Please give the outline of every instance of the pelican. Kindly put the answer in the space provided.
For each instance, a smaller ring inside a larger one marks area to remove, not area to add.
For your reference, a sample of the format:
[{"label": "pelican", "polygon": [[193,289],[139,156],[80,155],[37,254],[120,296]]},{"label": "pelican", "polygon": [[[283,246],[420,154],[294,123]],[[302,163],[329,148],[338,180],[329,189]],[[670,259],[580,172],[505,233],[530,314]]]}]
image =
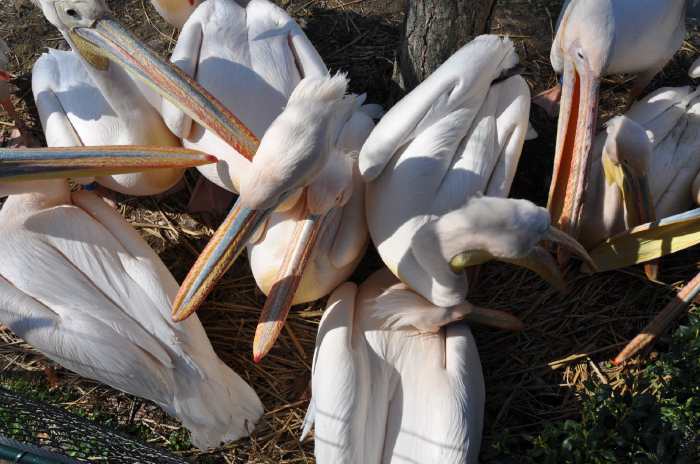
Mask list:
[{"label": "pelican", "polygon": [[625,115],[614,118],[607,124],[607,130],[600,133],[595,140],[592,148],[591,175],[581,218],[581,243],[587,247],[600,270],[609,270],[655,259],[698,243],[696,236],[698,213],[690,210],[700,202],[700,159],[696,156],[700,149],[700,92],[690,87],[660,88],[633,105]]},{"label": "pelican", "polygon": [[269,294],[254,341],[253,357],[257,363],[269,351],[280,332],[291,305],[319,298],[327,294],[350,275],[361,258],[367,241],[367,234],[363,211],[363,194],[355,158],[372,127],[371,108],[362,108],[364,98],[346,94],[347,78],[343,75],[303,79],[294,90],[284,110],[272,123],[265,133],[247,174],[241,180],[241,191],[239,199],[184,281],[174,304],[173,318],[180,321],[196,310],[216,282],[230,266],[246,244],[252,244],[250,251],[251,263],[258,285]]},{"label": "pelican", "polygon": [[[700,201],[700,160],[697,155],[700,151],[700,92],[690,87],[659,89],[634,105],[626,114],[610,121],[606,132],[599,134],[593,146],[592,174],[581,222],[581,242],[592,249],[591,255],[600,270],[609,270],[640,263],[645,263],[700,243],[700,209],[696,208]],[[700,277],[696,277],[679,294],[615,359],[615,364],[620,364],[657,338],[680,313],[700,292]]]},{"label": "pelican", "polygon": [[[527,131],[530,101],[527,83],[519,76],[507,76],[519,62],[511,41],[494,36],[480,36],[458,51],[420,85],[391,109],[376,126],[360,152],[359,167],[366,184],[366,211],[369,231],[382,259],[392,273],[420,295],[437,306],[448,307],[464,301],[469,287],[464,275],[436,267],[423,257],[417,256],[411,246],[415,234],[426,222],[462,207],[473,197],[481,193],[491,196],[506,197],[509,191]],[[520,264],[533,267],[544,275],[552,276],[544,250],[538,250],[538,256],[521,256]],[[476,252],[468,261],[475,263],[487,257]]]},{"label": "pelican", "polygon": [[483,423],[485,393],[483,376],[477,348],[468,325],[462,321],[442,327],[461,318],[460,312],[436,308],[395,279],[387,269],[377,272],[359,287],[349,282],[339,287],[330,297],[319,328],[314,356],[312,384],[313,395],[305,423],[307,429],[315,422],[315,455],[318,463],[367,463],[410,462],[476,463],[479,453]]},{"label": "pelican", "polygon": [[[450,463],[476,463],[478,459],[484,411],[484,382],[477,349],[466,321],[518,330],[520,323],[513,317],[464,302],[448,307],[436,306],[396,279],[388,269],[382,269],[358,287],[351,283],[343,284],[330,298],[318,331],[312,371],[312,398],[305,422],[305,433],[315,421],[315,454],[319,463],[386,463],[393,462]],[[542,252],[537,243],[547,237],[551,228],[548,211],[527,201],[492,197],[474,196],[461,208],[424,223],[410,243],[415,254],[429,260],[437,273],[460,268],[467,263],[466,256],[479,254],[517,260],[526,255],[535,256]]]},{"label": "pelican", "polygon": [[79,374],[156,403],[191,431],[193,445],[205,450],[249,434],[262,413],[262,406],[255,392],[234,372],[217,357],[198,319],[193,318],[178,326],[169,320],[170,304],[179,286],[163,263],[132,227],[113,209],[93,193],[85,191],[71,192],[65,177],[99,175],[130,172],[153,168],[184,168],[217,161],[214,157],[182,149],[132,147],[88,148],[73,149],[22,149],[0,151],[0,195],[10,195],[0,211],[0,321],[52,360]]},{"label": "pelican", "polygon": [[[296,23],[281,8],[266,0],[243,2],[224,0],[209,0],[198,7],[184,26],[171,59],[233,111],[254,134],[263,135],[286,106],[302,79],[326,78],[328,70],[313,46]],[[360,177],[354,174],[352,164],[341,165],[343,179],[353,185],[337,187],[343,193],[333,207],[323,205],[316,210],[329,213],[323,224],[310,218],[305,199],[292,198],[259,227],[255,237],[248,243],[249,261],[258,287],[269,297],[260,320],[273,321],[271,330],[276,332],[290,305],[313,301],[326,295],[349,276],[361,258],[367,241],[366,227],[363,215],[363,194]],[[183,146],[217,154],[220,160],[216,166],[200,167],[202,174],[213,183],[232,192],[240,192],[242,182],[251,175],[251,153],[242,152],[225,143],[213,133],[196,124],[175,106],[166,103],[163,107],[163,116],[169,127],[183,139]],[[199,269],[211,269],[210,265],[199,262],[185,281],[173,312],[178,321],[198,307],[219,278],[231,265],[242,246],[227,251],[217,272],[211,272],[209,282],[198,281]],[[349,121],[339,146],[349,155],[358,152],[373,124],[369,116],[376,116],[376,108],[359,100],[356,113]],[[210,243],[222,251],[231,241],[222,238],[241,210],[238,204]],[[270,341],[261,342],[257,336],[253,359],[260,359],[271,345]],[[293,250],[307,248],[310,253],[292,256]],[[264,173],[275,176],[276,171],[272,167]],[[350,156],[337,153],[346,163]],[[313,252],[310,240],[319,242]],[[207,256],[212,249],[207,247],[202,256]],[[275,286],[283,281],[291,285]]]},{"label": "pelican", "polygon": [[[266,295],[271,293],[277,282],[287,282],[292,285],[276,288],[260,319],[280,320],[276,314],[285,314],[289,305],[312,301],[326,295],[348,276],[361,258],[367,239],[364,220],[361,182],[350,162],[351,154],[358,152],[373,124],[370,117],[376,115],[376,108],[358,99],[340,137],[331,144],[338,155],[332,155],[341,177],[327,198],[333,205],[311,206],[315,213],[329,213],[321,228],[320,218],[310,219],[306,196],[302,199],[298,192],[267,219],[255,222],[256,236],[238,243],[238,235],[230,229],[244,223],[245,212],[238,203],[203,253],[203,257],[185,281],[173,311],[176,320],[181,320],[196,309],[247,242],[252,271],[259,286]],[[198,7],[184,26],[171,60],[222,101],[256,135],[264,134],[286,106],[300,107],[313,102],[308,97],[312,86],[327,78],[328,71],[320,57],[299,27],[282,9],[265,0],[245,2],[209,0]],[[163,117],[170,128],[183,139],[183,146],[217,154],[221,162],[214,167],[200,169],[204,176],[216,184],[233,192],[241,192],[241,183],[254,174],[250,160],[257,147],[248,152],[231,147],[210,131],[195,123],[178,108],[166,103],[163,107]],[[304,100],[293,104],[292,93],[303,94],[296,90],[302,79],[318,79],[307,84]],[[269,168],[264,175],[279,176],[277,168]],[[253,357],[258,360],[267,349],[256,349]],[[277,147],[275,151],[283,157],[285,148]],[[310,241],[319,241],[314,253]],[[219,264],[205,263],[209,256]],[[324,111],[322,103],[312,107]],[[307,248],[306,254],[293,252]],[[282,327],[274,322],[274,329]],[[306,116],[302,110],[297,115]]]},{"label": "pelican", "polygon": [[[154,104],[161,106],[156,94],[180,106],[182,110],[232,144],[245,145],[250,135],[235,117],[207,92],[173,66],[145,47],[115,20],[103,0],[34,0],[48,20],[57,27],[72,47],[74,54],[51,51],[40,59],[34,70],[33,87],[43,126],[50,144],[55,146],[86,145],[136,145],[180,146],[179,139],[168,130]],[[178,169],[111,177],[97,180],[107,187],[123,193],[144,195],[161,192],[170,188],[181,178],[182,170]],[[137,85],[132,77],[142,81],[151,91],[142,90],[144,85]]]},{"label": "pelican", "polygon": [[[592,142],[596,132],[599,85],[605,75],[625,73],[637,75],[631,94],[637,97],[680,47],[685,36],[685,24],[686,0],[569,0],[563,7],[551,53],[551,61],[556,72],[563,75],[563,83],[554,170],[549,196],[549,207],[554,222],[563,230],[575,238],[579,238],[582,207],[590,176]],[[563,262],[567,256],[562,254],[560,258]]]}]

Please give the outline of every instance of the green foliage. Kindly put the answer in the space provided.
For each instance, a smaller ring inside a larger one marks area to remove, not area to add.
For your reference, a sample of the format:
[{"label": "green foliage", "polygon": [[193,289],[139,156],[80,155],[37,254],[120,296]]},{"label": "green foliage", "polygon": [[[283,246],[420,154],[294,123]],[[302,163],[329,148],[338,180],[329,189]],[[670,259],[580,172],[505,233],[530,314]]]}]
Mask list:
[{"label": "green foliage", "polygon": [[634,377],[630,376],[625,379],[625,393],[618,393],[609,386],[588,384],[579,421],[569,420],[548,424],[539,436],[526,438],[526,453],[521,453],[522,448],[514,437],[506,435],[495,446],[495,450],[503,459],[529,463],[557,464],[660,463],[700,463],[700,318],[692,316],[689,325],[679,328],[675,334],[669,351]]}]

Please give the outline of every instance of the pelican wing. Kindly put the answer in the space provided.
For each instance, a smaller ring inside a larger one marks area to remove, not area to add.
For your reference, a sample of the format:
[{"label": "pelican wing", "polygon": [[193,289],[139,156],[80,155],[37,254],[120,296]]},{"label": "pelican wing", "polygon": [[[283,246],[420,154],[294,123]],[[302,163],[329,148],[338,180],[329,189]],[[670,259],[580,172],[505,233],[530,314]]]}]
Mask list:
[{"label": "pelican wing", "polygon": [[[377,415],[376,409],[385,415],[385,433],[382,462],[404,462],[477,463],[482,434],[485,387],[477,347],[468,325],[460,322],[441,328],[453,320],[449,310],[436,307],[400,283],[387,270],[381,270],[370,277],[361,287],[356,302],[355,325],[363,330],[352,339],[354,348],[363,340],[368,348],[372,390],[367,416]],[[432,328],[428,333],[414,327]],[[387,403],[383,397],[388,394]]]},{"label": "pelican wing", "polygon": [[[163,400],[170,378],[173,363],[171,347],[178,338],[158,312],[157,307],[168,308],[167,297],[143,285],[144,280],[154,278],[147,273],[128,273],[139,267],[135,258],[103,227],[92,220],[80,209],[70,206],[59,206],[29,217],[19,231],[5,232],[1,244],[3,259],[0,264],[4,318],[10,328],[57,362],[85,376],[100,380],[128,392],[159,401]],[[143,379],[135,378],[137,372],[149,372]]]},{"label": "pelican wing", "polygon": [[412,92],[395,105],[382,119],[370,136],[363,148],[360,157],[360,169],[366,181],[374,180],[380,175],[389,162],[402,148],[419,134],[448,115],[456,111],[464,110],[464,124],[469,127],[479,111],[493,81],[499,77],[503,71],[515,66],[518,60],[511,41],[494,36],[479,36],[457,52]]},{"label": "pelican wing", "polygon": [[[354,340],[354,320],[357,288],[355,284],[345,283],[334,292],[330,297],[317,334],[312,373],[312,386],[313,396],[306,424],[315,423],[315,454],[318,461],[338,463],[379,462],[383,445],[383,427],[375,428],[365,415],[371,406],[371,400],[379,398],[381,393],[372,388],[366,349],[361,336]],[[369,429],[377,433],[373,436]]]},{"label": "pelican wing", "polygon": [[[166,398],[169,392],[165,386],[171,383],[169,368],[171,364],[169,357],[157,343],[152,343],[152,336],[139,343],[125,342],[124,334],[115,330],[115,322],[122,323],[118,318],[106,321],[85,312],[75,312],[62,316],[45,303],[30,294],[5,278],[4,273],[0,277],[0,316],[5,324],[14,332],[54,361],[81,375],[107,383],[123,391],[158,401]],[[142,327],[135,325],[136,335],[143,332]],[[136,376],[139,371],[149,375]]]},{"label": "pelican wing", "polygon": [[[252,42],[264,37],[271,29],[269,25],[271,20],[282,26],[288,36],[288,45],[293,57],[300,78],[316,76],[320,77],[328,74],[328,70],[320,55],[298,24],[290,17],[284,9],[266,0],[253,0],[247,7],[251,29],[250,41]],[[252,57],[257,60],[262,57],[264,62],[259,64],[267,65],[268,57],[263,54]],[[278,62],[277,58],[268,61]]]},{"label": "pelican wing", "polygon": [[[694,92],[687,88],[661,89],[636,104],[630,111],[631,118],[647,116],[653,111],[657,115],[643,125],[651,135],[654,146],[652,161],[650,167],[650,189],[654,198],[658,216],[663,217],[683,212],[692,206],[691,186],[695,177],[700,170],[700,97],[700,93]],[[654,107],[666,102],[673,103],[663,111]]]},{"label": "pelican wing", "polygon": [[116,117],[104,98],[90,78],[80,58],[72,52],[49,49],[48,53],[42,54],[34,65],[32,72],[32,90],[48,146],[55,147],[66,147],[87,145],[86,141],[82,140],[80,134],[89,135],[93,145],[109,144],[109,140],[93,139],[102,135],[101,124],[105,124],[108,130],[111,125],[116,133]]}]

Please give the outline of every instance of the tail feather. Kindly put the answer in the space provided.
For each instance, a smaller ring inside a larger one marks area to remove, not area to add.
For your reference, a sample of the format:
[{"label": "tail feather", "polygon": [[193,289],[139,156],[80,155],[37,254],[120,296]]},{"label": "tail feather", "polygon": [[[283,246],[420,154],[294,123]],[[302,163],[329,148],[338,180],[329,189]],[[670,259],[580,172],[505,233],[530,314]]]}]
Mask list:
[{"label": "tail feather", "polygon": [[207,369],[203,378],[194,378],[194,376],[180,376],[176,378],[176,388],[174,405],[178,416],[186,428],[190,431],[193,445],[202,450],[214,448],[231,441],[250,435],[263,413],[263,405],[254,390],[237,374],[222,362],[219,361],[214,367]]},{"label": "tail feather", "polygon": [[303,422],[302,434],[301,435],[299,441],[303,442],[310,432],[314,424],[315,420],[316,412],[314,403],[313,398],[310,402],[306,413]]}]

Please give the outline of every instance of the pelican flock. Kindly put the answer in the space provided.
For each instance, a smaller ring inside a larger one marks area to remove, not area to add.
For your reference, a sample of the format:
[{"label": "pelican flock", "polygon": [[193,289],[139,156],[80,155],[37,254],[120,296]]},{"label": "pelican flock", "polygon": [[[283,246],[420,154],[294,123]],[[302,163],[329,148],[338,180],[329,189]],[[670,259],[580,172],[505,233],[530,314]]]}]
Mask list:
[{"label": "pelican flock", "polygon": [[[548,209],[509,196],[529,127],[531,95],[511,39],[484,34],[463,45],[428,78],[387,110],[351,92],[349,76],[331,72],[299,25],[283,9],[267,0],[151,0],[157,12],[180,32],[170,58],[161,57],[119,23],[103,0],[32,0],[70,46],[70,51],[49,49],[33,64],[32,90],[47,147],[32,147],[28,128],[14,109],[9,90],[9,46],[0,41],[0,104],[23,136],[10,148],[0,148],[0,270],[0,323],[57,363],[81,375],[157,404],[190,431],[193,445],[205,451],[252,434],[265,411],[255,388],[219,359],[195,313],[245,249],[257,287],[267,296],[252,343],[252,360],[262,363],[280,334],[291,306],[328,297],[318,329],[311,371],[311,395],[301,439],[313,432],[316,458],[319,463],[478,463],[487,394],[478,348],[472,332],[484,326],[515,332],[525,326],[515,315],[469,303],[474,268],[493,260],[527,268],[561,291],[566,287],[563,266],[576,257],[586,272],[600,272],[643,263],[649,280],[663,279],[662,256],[700,244],[700,168],[700,91],[692,87],[663,87],[642,98],[645,89],[680,48],[685,36],[686,0],[569,0],[564,2],[551,51],[552,68],[563,77],[560,85],[534,98],[559,116]],[[189,167],[200,171],[191,203],[214,210],[235,203],[180,286],[152,249],[103,196],[112,191],[139,197],[166,193],[177,187]],[[700,292],[700,275],[613,361],[621,363],[658,337]],[[605,76],[622,73],[634,75],[628,110],[604,123],[597,121],[601,81]],[[361,284],[349,281],[369,247],[376,247],[382,266]],[[687,71],[690,78],[700,77],[700,59]]]}]

